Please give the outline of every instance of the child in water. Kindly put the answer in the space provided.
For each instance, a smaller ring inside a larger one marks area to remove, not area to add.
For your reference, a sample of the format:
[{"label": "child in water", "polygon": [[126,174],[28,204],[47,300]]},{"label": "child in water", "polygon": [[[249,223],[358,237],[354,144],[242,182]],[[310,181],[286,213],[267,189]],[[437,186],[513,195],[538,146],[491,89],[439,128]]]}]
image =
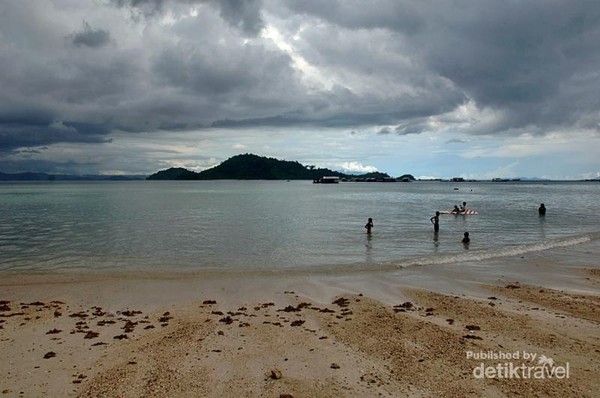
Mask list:
[{"label": "child in water", "polygon": [[367,230],[367,234],[371,234],[371,231],[374,225],[373,226],[373,222],[372,218],[368,218],[368,221],[365,227]]},{"label": "child in water", "polygon": [[465,232],[462,241],[463,244],[468,245],[470,243],[469,232]]},{"label": "child in water", "polygon": [[439,218],[440,212],[438,211],[436,211],[435,216],[434,216],[430,218],[430,222],[434,225],[434,232],[438,232],[439,230]]}]

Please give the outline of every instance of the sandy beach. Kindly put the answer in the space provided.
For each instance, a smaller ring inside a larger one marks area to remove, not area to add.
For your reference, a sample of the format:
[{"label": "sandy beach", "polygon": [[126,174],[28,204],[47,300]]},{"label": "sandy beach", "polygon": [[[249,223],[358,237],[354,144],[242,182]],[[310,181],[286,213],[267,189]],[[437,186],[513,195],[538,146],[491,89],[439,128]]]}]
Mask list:
[{"label": "sandy beach", "polygon": [[600,271],[597,264],[598,242],[594,242],[525,255],[428,268],[348,274],[292,275],[110,275],[72,274],[2,275],[0,295],[0,393],[6,397],[62,396],[83,397],[182,397],[195,396],[218,397],[456,397],[551,396],[594,397],[600,389]]}]

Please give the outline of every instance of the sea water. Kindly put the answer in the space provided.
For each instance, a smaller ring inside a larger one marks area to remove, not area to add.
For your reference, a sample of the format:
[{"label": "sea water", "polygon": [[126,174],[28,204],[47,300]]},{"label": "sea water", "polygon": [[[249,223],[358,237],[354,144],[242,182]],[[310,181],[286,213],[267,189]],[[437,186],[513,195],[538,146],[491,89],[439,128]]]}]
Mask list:
[{"label": "sea water", "polygon": [[[123,271],[194,271],[212,270],[235,271],[312,271],[377,270],[448,263],[538,251],[553,247],[573,245],[598,238],[600,229],[599,182],[561,182],[461,183],[439,182],[313,184],[309,181],[117,181],[111,182],[45,182],[0,184],[0,272],[54,272],[74,270]],[[479,211],[478,215],[440,215],[440,232],[435,235],[430,219],[437,210],[449,210],[466,201],[467,207]],[[364,226],[370,216],[374,222],[373,234],[367,235]],[[461,242],[464,232],[470,232],[471,242],[466,248]],[[541,202],[548,208],[546,216],[539,217],[537,210]]]}]

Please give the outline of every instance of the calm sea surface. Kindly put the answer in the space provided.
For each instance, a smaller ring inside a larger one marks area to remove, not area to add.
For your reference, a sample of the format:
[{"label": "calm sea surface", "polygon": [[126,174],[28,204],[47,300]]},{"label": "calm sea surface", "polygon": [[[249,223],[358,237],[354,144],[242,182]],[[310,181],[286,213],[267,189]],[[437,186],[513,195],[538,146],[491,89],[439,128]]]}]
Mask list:
[{"label": "calm sea surface", "polygon": [[[599,183],[444,183],[438,182],[313,184],[309,181],[211,181],[175,182],[134,181],[128,182],[0,183],[0,271],[99,270],[165,270],[192,271],[207,269],[245,270],[300,270],[390,269],[414,265],[425,265],[519,253],[598,239],[600,228]],[[481,214],[468,216],[442,215],[440,233],[435,237],[429,218],[438,210],[448,210],[463,201]],[[372,236],[366,236],[364,226],[369,216],[375,224]],[[472,242],[467,250],[460,242],[464,231],[470,232]],[[537,208],[543,201],[548,209],[546,217],[538,217]]]}]

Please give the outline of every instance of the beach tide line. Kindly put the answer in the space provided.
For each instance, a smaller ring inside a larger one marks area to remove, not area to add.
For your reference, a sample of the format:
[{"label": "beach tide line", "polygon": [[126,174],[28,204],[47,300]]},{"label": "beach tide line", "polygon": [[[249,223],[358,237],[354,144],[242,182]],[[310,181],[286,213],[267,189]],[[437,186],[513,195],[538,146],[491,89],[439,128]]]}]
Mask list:
[{"label": "beach tide line", "polygon": [[521,255],[535,252],[539,252],[561,247],[569,247],[589,242],[598,238],[595,234],[584,234],[586,235],[564,238],[560,238],[541,242],[487,249],[478,251],[474,250],[463,253],[442,255],[438,256],[429,256],[391,262],[382,264],[382,269],[395,269],[419,266],[451,264],[460,262],[477,261]]}]

